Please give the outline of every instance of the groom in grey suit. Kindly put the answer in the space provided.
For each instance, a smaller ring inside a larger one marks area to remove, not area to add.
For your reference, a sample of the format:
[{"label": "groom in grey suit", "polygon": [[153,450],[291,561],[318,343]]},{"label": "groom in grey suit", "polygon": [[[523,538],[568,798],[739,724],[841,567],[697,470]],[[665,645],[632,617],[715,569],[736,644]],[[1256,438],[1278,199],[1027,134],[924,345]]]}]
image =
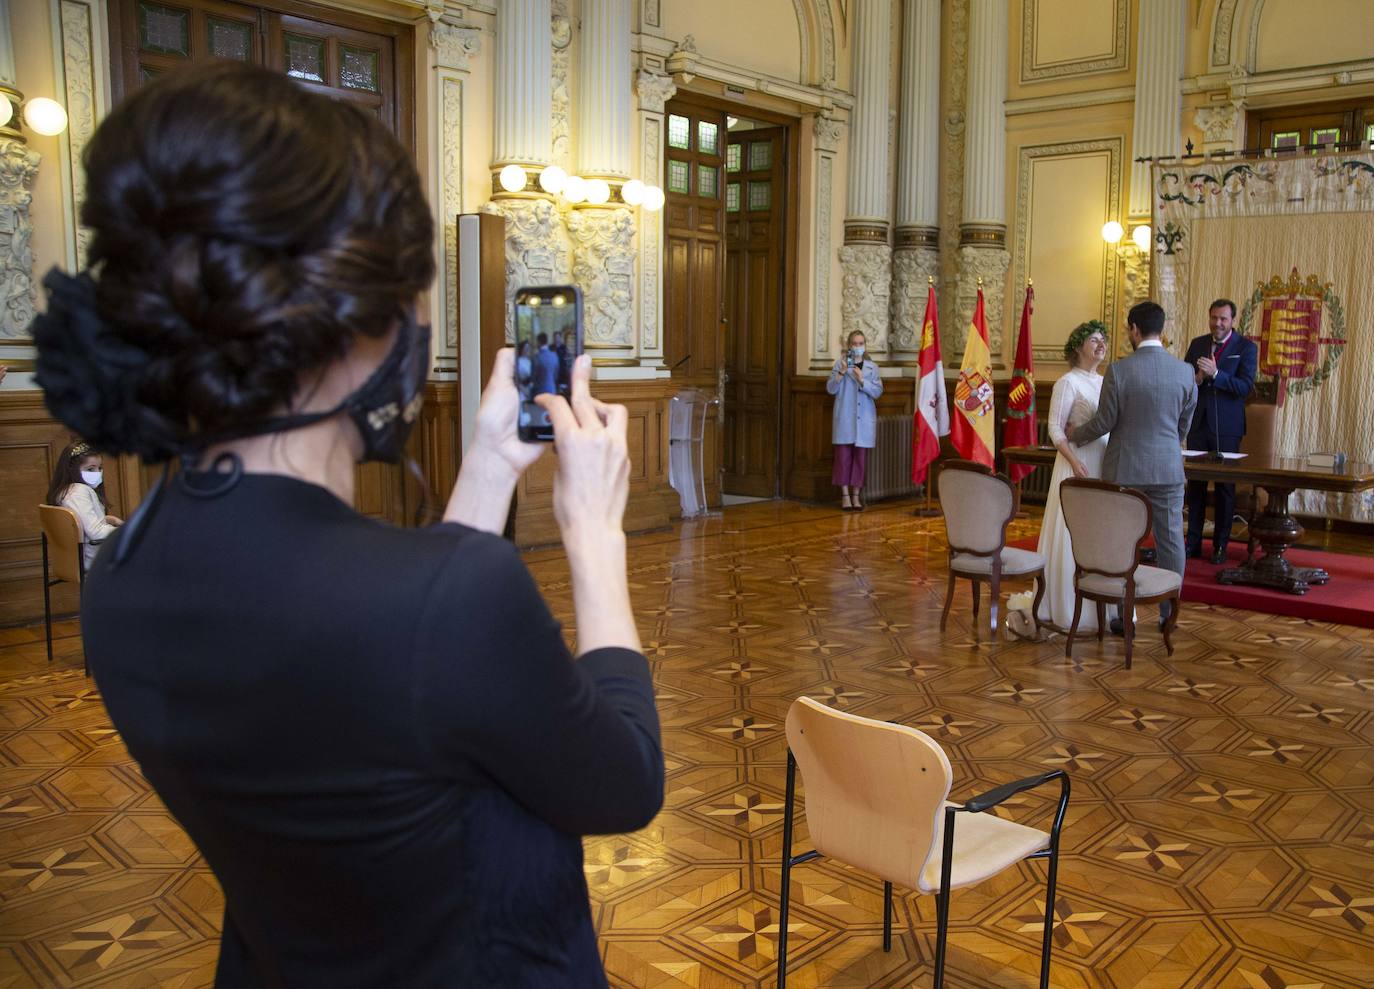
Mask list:
[{"label": "groom in grey suit", "polygon": [[[1152,525],[1159,566],[1183,575],[1185,562],[1182,510],[1185,486],[1181,448],[1189,430],[1197,400],[1197,387],[1191,367],[1165,350],[1160,339],[1165,320],[1163,308],[1150,300],[1133,306],[1126,317],[1134,354],[1107,366],[1096,416],[1073,431],[1070,440],[1080,446],[1111,433],[1103,462],[1104,480],[1143,491],[1152,505]],[[1161,604],[1161,620],[1167,616],[1168,601]]]}]

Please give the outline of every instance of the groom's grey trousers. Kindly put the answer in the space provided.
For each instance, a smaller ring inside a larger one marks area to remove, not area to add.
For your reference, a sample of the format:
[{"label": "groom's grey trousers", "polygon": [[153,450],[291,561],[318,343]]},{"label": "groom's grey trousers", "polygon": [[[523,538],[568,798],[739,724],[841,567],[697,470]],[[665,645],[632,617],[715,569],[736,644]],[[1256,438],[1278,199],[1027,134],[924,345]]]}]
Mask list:
[{"label": "groom's grey trousers", "polygon": [[1185,568],[1184,534],[1182,513],[1184,497],[1184,485],[1136,485],[1137,489],[1146,495],[1152,507],[1152,527],[1159,567],[1182,575]]}]

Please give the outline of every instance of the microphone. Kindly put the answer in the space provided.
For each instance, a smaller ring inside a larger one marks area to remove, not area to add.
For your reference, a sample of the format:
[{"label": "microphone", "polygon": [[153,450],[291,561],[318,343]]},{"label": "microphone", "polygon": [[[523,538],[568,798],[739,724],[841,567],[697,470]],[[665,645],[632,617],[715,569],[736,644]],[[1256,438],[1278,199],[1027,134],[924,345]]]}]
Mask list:
[{"label": "microphone", "polygon": [[1211,431],[1209,439],[1210,448],[1208,456],[1204,458],[1207,463],[1222,463],[1226,459],[1219,450],[1219,419],[1216,395],[1215,375],[1209,380],[1209,389],[1211,400]]}]

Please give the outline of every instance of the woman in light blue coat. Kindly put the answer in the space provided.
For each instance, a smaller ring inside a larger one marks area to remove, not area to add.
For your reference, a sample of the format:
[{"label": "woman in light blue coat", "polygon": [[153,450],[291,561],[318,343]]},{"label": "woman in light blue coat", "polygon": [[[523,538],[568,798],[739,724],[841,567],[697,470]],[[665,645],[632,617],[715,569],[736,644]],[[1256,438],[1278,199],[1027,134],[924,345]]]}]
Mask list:
[{"label": "woman in light blue coat", "polygon": [[832,440],[834,451],[833,483],[842,489],[842,510],[855,511],[864,509],[860,494],[865,482],[867,454],[875,445],[876,431],[876,400],[884,391],[876,363],[865,359],[866,341],[863,332],[855,331],[848,336],[846,352],[836,362],[827,380],[827,392],[835,397],[833,413]]}]

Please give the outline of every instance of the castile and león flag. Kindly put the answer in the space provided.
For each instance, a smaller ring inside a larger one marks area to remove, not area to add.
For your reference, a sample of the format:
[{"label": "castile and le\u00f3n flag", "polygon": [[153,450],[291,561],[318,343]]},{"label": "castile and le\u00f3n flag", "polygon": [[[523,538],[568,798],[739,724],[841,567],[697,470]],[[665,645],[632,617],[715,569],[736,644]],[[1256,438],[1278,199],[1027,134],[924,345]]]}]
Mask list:
[{"label": "castile and le\u00f3n flag", "polygon": [[926,483],[929,466],[940,456],[940,438],[950,433],[950,420],[938,330],[938,312],[934,283],[929,286],[919,354],[919,375],[916,390],[912,459],[912,482],[920,486]]}]

